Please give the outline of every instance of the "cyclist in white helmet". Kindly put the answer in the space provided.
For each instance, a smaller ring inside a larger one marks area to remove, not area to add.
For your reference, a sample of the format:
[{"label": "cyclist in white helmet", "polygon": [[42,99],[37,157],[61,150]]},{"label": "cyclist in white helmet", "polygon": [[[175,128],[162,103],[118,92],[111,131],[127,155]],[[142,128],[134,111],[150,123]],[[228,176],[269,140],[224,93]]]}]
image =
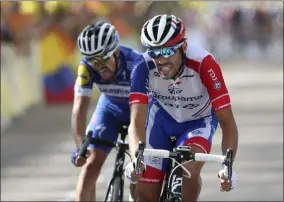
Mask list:
[{"label": "cyclist in white helmet", "polygon": [[[211,149],[212,139],[219,123],[223,133],[221,146],[224,156],[228,147],[236,154],[238,145],[238,131],[232,110],[229,95],[219,65],[211,54],[202,48],[190,46],[185,37],[185,25],[182,20],[173,15],[156,15],[144,24],[141,31],[141,43],[149,49],[136,59],[132,69],[130,100],[131,120],[129,128],[129,142],[132,156],[135,160],[135,151],[138,147],[139,140],[146,142],[146,147],[157,149],[171,149],[169,137],[174,135],[177,139],[176,146],[185,145],[190,145],[193,152],[209,153]],[[132,184],[138,183],[136,191],[139,201],[146,202],[158,201],[167,167],[167,160],[145,157],[144,161],[146,168],[143,173],[143,166],[139,173],[134,173],[135,161],[129,163],[126,167],[126,175]],[[191,178],[183,177],[182,192],[184,201],[197,201],[201,188],[201,180],[200,173],[204,164],[200,162],[192,162],[184,165],[191,172]],[[236,186],[236,173],[233,174],[231,183],[225,179],[224,173],[226,169],[224,165],[219,172],[221,191],[229,191]]]},{"label": "cyclist in white helmet", "polygon": [[[83,58],[80,62],[78,69],[78,73],[75,88],[75,95],[72,116],[72,129],[76,147],[71,156],[71,160],[74,165],[79,167],[83,166],[79,178],[77,186],[76,201],[90,201],[96,198],[95,189],[96,182],[103,164],[106,160],[107,156],[111,149],[110,148],[97,145],[90,145],[88,149],[89,153],[87,160],[77,159],[77,153],[83,141],[86,131],[92,130],[93,132],[93,138],[101,138],[112,141],[117,140],[119,125],[129,123],[129,119],[130,113],[128,100],[130,89],[130,82],[131,64],[138,55],[136,51],[123,46],[119,46],[119,38],[118,33],[112,24],[105,22],[97,22],[97,23],[89,25],[81,32],[78,38],[78,46]],[[94,82],[101,93],[96,109],[92,117],[86,130],[87,117],[87,113],[91,99],[92,93],[92,89]]]}]

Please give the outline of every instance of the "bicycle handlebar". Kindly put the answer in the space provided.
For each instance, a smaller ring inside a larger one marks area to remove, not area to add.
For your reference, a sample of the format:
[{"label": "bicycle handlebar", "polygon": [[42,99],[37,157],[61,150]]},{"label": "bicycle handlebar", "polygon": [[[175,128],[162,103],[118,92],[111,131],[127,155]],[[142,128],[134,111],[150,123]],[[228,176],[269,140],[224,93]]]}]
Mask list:
[{"label": "bicycle handlebar", "polygon": [[152,157],[167,158],[169,158],[171,156],[171,152],[167,150],[155,149],[144,149],[143,155],[145,156]]},{"label": "bicycle handlebar", "polygon": [[86,157],[87,152],[87,148],[91,141],[92,135],[93,134],[92,131],[88,131],[88,132],[84,139],[80,149],[79,148],[77,159],[78,157],[78,159],[82,157]]},{"label": "bicycle handlebar", "polygon": [[[200,153],[196,153],[192,156],[194,156],[194,159],[190,159],[196,161],[212,162],[216,162],[223,163],[226,157],[227,156],[209,154]],[[167,158],[171,158],[175,157],[177,152],[171,152],[167,150],[155,149],[144,149],[143,155],[146,156],[150,157]]]},{"label": "bicycle handlebar", "polygon": [[[173,152],[167,150],[157,149],[146,149],[140,150],[140,147],[146,146],[143,142],[139,142],[139,148],[137,152],[136,150],[136,158],[138,154],[145,156],[151,157],[166,158],[175,158],[179,156],[183,155],[186,160],[190,160],[208,162],[212,162],[221,163],[226,165],[228,169],[228,180],[231,180],[232,175],[232,171],[233,153],[232,149],[227,149],[226,155],[205,154],[203,153],[193,153],[189,150],[181,150],[177,149],[177,151],[173,151]],[[137,170],[140,166],[136,166],[138,167]],[[135,165],[139,165],[141,164],[137,164]]]},{"label": "bicycle handlebar", "polygon": [[[88,131],[88,132],[83,141],[80,150],[78,152],[78,158],[85,157],[87,153],[87,148],[89,145],[90,144],[95,144],[103,146],[106,146],[112,148],[118,147],[121,143],[119,142],[113,142],[108,140],[97,138],[92,138],[93,132],[94,131]],[[125,149],[129,149],[129,148],[128,144],[122,144],[127,148]]]}]

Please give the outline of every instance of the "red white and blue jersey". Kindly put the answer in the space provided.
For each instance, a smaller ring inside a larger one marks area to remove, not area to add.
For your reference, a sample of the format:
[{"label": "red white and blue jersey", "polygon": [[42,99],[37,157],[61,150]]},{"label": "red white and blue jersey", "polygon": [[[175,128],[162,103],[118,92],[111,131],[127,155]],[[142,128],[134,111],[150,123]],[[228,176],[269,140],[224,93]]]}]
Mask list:
[{"label": "red white and blue jersey", "polygon": [[133,64],[131,76],[130,104],[148,104],[148,102],[158,102],[165,114],[169,115],[179,123],[199,119],[210,115],[215,111],[221,110],[230,106],[230,98],[222,74],[222,72],[219,65],[211,54],[205,50],[197,47],[189,46],[186,55],[186,61],[181,73],[179,75],[175,80],[170,79],[168,80],[163,79],[158,72],[154,61],[149,56],[147,52],[137,58]]}]

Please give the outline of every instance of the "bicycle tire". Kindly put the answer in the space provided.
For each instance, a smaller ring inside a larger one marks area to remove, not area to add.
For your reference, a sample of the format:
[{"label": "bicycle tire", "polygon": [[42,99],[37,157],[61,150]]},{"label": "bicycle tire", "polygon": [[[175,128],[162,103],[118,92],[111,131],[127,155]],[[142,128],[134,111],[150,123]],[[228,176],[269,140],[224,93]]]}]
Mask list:
[{"label": "bicycle tire", "polygon": [[113,182],[111,193],[111,201],[116,202],[120,202],[121,196],[120,197],[121,189],[120,191],[121,187],[121,179],[120,177],[116,177]]}]

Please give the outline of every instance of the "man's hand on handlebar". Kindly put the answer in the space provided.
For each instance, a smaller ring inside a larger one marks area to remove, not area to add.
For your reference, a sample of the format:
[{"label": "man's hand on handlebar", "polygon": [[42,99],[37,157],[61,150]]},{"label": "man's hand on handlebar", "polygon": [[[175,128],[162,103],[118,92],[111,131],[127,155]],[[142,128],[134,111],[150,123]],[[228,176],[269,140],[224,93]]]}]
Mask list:
[{"label": "man's hand on handlebar", "polygon": [[146,166],[143,162],[142,160],[141,162],[137,173],[136,170],[136,161],[134,162],[129,162],[125,168],[125,174],[126,178],[130,181],[131,184],[136,184],[141,178],[145,171],[146,167]]},{"label": "man's hand on handlebar", "polygon": [[219,171],[218,176],[220,180],[220,190],[223,192],[228,192],[236,187],[237,176],[235,172],[232,173],[232,175],[231,180],[228,180],[227,177],[227,166],[223,165],[222,169]]},{"label": "man's hand on handlebar", "polygon": [[135,161],[133,162],[128,163],[126,167],[125,168],[125,175],[130,182],[130,183],[135,184],[140,180],[146,169],[146,165],[144,164],[143,159],[144,159],[143,154],[145,146],[145,144],[143,141],[139,141],[139,146],[135,153]]},{"label": "man's hand on handlebar", "polygon": [[71,162],[77,167],[82,167],[86,162],[86,160],[89,155],[89,150],[87,148],[90,143],[92,136],[93,132],[92,131],[88,131],[87,135],[85,136],[81,144],[81,148],[78,149],[78,148],[73,151],[71,155]]},{"label": "man's hand on handlebar", "polygon": [[89,151],[90,150],[87,150],[87,154],[86,157],[79,157],[78,159],[78,155],[79,149],[76,148],[72,153],[71,156],[71,162],[72,162],[74,166],[78,167],[82,167],[86,162],[86,158],[88,157]]}]

